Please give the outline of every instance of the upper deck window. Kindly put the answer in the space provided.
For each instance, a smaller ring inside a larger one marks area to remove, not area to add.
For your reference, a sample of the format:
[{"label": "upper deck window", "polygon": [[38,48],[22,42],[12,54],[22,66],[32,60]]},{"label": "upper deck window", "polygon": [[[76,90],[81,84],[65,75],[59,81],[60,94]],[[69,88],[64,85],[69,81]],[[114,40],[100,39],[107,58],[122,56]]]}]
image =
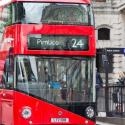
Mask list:
[{"label": "upper deck window", "polygon": [[92,15],[90,6],[89,5],[81,4],[74,4],[56,3],[47,3],[23,2],[18,2],[20,3],[16,3],[13,5],[14,11],[14,15],[13,22],[16,23],[31,23],[42,24],[40,23],[47,24],[70,24],[85,25],[89,25],[91,24],[89,23],[94,21],[90,20],[91,15]]}]

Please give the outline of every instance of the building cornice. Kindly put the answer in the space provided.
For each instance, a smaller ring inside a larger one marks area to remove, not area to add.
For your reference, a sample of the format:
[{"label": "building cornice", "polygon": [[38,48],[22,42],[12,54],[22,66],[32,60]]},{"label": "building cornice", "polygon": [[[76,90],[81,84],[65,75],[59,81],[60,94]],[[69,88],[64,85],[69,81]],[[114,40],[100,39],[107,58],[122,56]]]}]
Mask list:
[{"label": "building cornice", "polygon": [[123,3],[119,4],[118,9],[120,11],[121,11],[125,12],[125,0]]},{"label": "building cornice", "polygon": [[112,9],[117,12],[118,11],[120,11],[121,13],[121,11],[125,13],[125,0],[118,0],[120,1],[116,0],[118,1],[114,0],[111,0],[111,2],[93,2],[93,6],[95,10],[98,9],[106,11],[104,10],[108,9],[106,10],[111,9]]}]

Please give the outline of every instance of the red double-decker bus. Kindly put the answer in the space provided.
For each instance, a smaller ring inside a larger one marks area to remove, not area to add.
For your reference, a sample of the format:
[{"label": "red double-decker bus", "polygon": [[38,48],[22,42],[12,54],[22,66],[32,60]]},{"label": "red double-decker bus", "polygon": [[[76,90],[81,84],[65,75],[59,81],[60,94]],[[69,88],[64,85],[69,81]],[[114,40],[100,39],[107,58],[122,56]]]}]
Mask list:
[{"label": "red double-decker bus", "polygon": [[90,0],[1,0],[0,5],[0,124],[9,125],[58,125],[95,125],[95,61],[95,44],[94,21],[92,9]]}]

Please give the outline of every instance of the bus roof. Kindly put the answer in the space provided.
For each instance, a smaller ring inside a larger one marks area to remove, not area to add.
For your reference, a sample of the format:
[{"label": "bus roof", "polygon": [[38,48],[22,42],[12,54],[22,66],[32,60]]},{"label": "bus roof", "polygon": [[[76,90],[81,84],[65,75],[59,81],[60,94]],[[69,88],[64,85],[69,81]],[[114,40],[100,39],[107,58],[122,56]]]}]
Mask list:
[{"label": "bus roof", "polygon": [[18,1],[27,2],[57,2],[70,3],[81,3],[90,4],[91,2],[91,0],[0,0],[0,6],[3,5],[8,4],[12,2],[20,2]]}]

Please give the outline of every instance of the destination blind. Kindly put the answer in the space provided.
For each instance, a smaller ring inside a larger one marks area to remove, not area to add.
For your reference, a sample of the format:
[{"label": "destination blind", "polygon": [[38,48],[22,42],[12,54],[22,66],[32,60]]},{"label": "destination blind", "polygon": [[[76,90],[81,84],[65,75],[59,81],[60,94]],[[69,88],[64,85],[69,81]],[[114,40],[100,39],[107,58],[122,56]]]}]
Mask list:
[{"label": "destination blind", "polygon": [[88,37],[82,36],[72,36],[56,35],[36,35],[32,34],[28,36],[28,49],[33,50],[64,50],[79,51],[87,50],[89,49],[88,44]]}]

